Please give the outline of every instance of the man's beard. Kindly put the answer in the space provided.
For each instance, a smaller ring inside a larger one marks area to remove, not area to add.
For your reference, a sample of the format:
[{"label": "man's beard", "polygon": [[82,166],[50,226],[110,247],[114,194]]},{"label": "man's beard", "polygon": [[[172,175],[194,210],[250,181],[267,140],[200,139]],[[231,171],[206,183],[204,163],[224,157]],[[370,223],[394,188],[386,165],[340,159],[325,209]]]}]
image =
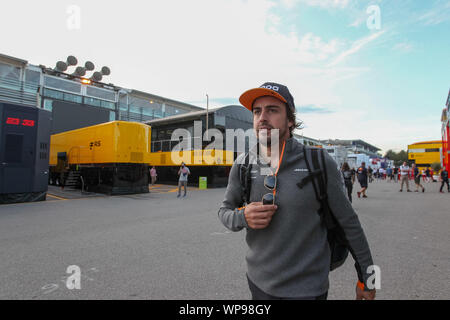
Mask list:
[{"label": "man's beard", "polygon": [[259,131],[258,129],[257,135],[258,143],[266,147],[271,146],[272,138],[271,136],[272,132],[273,129],[268,130],[266,129],[260,129]]},{"label": "man's beard", "polygon": [[[271,128],[270,130],[264,129],[258,129],[257,133],[257,137],[258,143],[266,147],[275,147],[275,144],[278,145],[280,138],[284,136],[286,131],[284,130]],[[278,141],[273,141],[274,146],[273,144],[272,146],[272,139],[274,138]],[[277,136],[277,132],[278,130],[278,134]]]},{"label": "man's beard", "polygon": [[271,129],[271,130],[263,129],[258,130],[258,145],[262,146],[258,150],[258,158],[261,164],[265,164],[269,168],[265,168],[270,171],[260,173],[264,175],[270,174],[274,174],[269,167],[276,168],[278,165],[279,150],[280,136],[280,129]]}]

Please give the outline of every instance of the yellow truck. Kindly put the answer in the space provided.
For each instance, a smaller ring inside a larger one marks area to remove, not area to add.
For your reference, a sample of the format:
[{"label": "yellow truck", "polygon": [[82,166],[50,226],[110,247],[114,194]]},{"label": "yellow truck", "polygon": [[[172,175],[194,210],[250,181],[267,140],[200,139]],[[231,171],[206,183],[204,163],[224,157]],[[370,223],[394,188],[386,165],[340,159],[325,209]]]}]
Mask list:
[{"label": "yellow truck", "polygon": [[151,127],[141,123],[121,121],[110,122],[56,134],[51,136],[50,149],[50,184],[81,187],[87,191],[115,194],[148,193],[149,162],[151,142]]},{"label": "yellow truck", "polygon": [[442,145],[442,141],[438,140],[433,141],[428,141],[415,143],[408,146],[408,159],[411,163],[415,163],[417,167],[421,170],[425,169],[431,165],[436,162],[440,163],[441,161]]}]

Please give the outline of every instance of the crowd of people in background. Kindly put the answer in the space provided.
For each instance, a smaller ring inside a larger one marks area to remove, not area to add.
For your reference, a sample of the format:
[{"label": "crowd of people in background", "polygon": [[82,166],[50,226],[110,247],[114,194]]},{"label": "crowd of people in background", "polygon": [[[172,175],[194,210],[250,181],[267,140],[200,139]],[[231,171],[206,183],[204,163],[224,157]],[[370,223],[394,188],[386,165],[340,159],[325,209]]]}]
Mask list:
[{"label": "crowd of people in background", "polygon": [[[427,167],[421,170],[413,163],[411,167],[405,162],[399,167],[378,168],[374,169],[370,167],[366,168],[365,162],[362,162],[360,167],[357,169],[351,168],[347,162],[344,162],[341,169],[343,179],[350,202],[352,202],[352,197],[353,185],[357,179],[361,189],[357,193],[358,198],[368,198],[367,194],[368,184],[373,182],[374,180],[401,183],[399,192],[403,192],[404,185],[406,185],[406,192],[413,192],[410,188],[410,181],[414,181],[416,187],[414,192],[425,192],[425,188],[422,183],[438,182],[435,178],[435,173],[431,167]],[[443,166],[442,170],[438,173],[440,182],[442,182],[440,189],[440,193],[444,193],[443,189],[446,184],[448,192],[450,192],[449,178],[447,169]]]}]

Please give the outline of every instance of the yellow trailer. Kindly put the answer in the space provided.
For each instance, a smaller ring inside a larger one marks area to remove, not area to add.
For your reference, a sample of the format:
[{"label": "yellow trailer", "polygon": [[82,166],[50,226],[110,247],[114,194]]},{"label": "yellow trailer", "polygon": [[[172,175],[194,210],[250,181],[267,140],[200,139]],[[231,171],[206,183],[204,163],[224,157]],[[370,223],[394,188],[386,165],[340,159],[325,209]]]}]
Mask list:
[{"label": "yellow trailer", "polygon": [[408,146],[408,160],[415,163],[417,167],[421,170],[431,166],[431,164],[437,162],[441,163],[442,141],[438,140],[436,141],[428,141],[415,143]]},{"label": "yellow trailer", "polygon": [[57,165],[58,153],[66,152],[68,164],[79,164],[134,163],[148,163],[151,143],[151,127],[142,123],[119,121],[110,122],[56,134],[51,136],[50,161],[50,165]]},{"label": "yellow trailer", "polygon": [[209,167],[226,166],[231,168],[234,162],[234,153],[233,151],[214,149],[201,149],[197,150],[176,151],[164,152],[151,152],[148,159],[148,163],[159,167],[178,166],[183,162],[188,166],[199,167]]},{"label": "yellow trailer", "polygon": [[57,184],[82,186],[85,190],[113,194],[139,193],[148,192],[148,166],[150,154],[151,138],[151,128],[147,125],[135,122],[114,121],[110,122],[56,134],[51,136],[50,149],[50,184]]}]

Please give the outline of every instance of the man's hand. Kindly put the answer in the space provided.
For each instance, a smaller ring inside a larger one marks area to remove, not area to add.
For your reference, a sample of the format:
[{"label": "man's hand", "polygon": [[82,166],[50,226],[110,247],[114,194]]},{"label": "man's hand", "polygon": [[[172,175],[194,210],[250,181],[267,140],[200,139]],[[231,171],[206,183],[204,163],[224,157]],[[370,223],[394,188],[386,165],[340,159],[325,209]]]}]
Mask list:
[{"label": "man's hand", "polygon": [[366,291],[362,290],[357,284],[356,289],[356,300],[374,300],[376,295],[376,291],[375,289],[368,291]]},{"label": "man's hand", "polygon": [[245,208],[244,215],[246,220],[249,227],[253,229],[264,229],[269,225],[273,215],[277,209],[277,205],[263,205],[262,202],[252,202]]}]

